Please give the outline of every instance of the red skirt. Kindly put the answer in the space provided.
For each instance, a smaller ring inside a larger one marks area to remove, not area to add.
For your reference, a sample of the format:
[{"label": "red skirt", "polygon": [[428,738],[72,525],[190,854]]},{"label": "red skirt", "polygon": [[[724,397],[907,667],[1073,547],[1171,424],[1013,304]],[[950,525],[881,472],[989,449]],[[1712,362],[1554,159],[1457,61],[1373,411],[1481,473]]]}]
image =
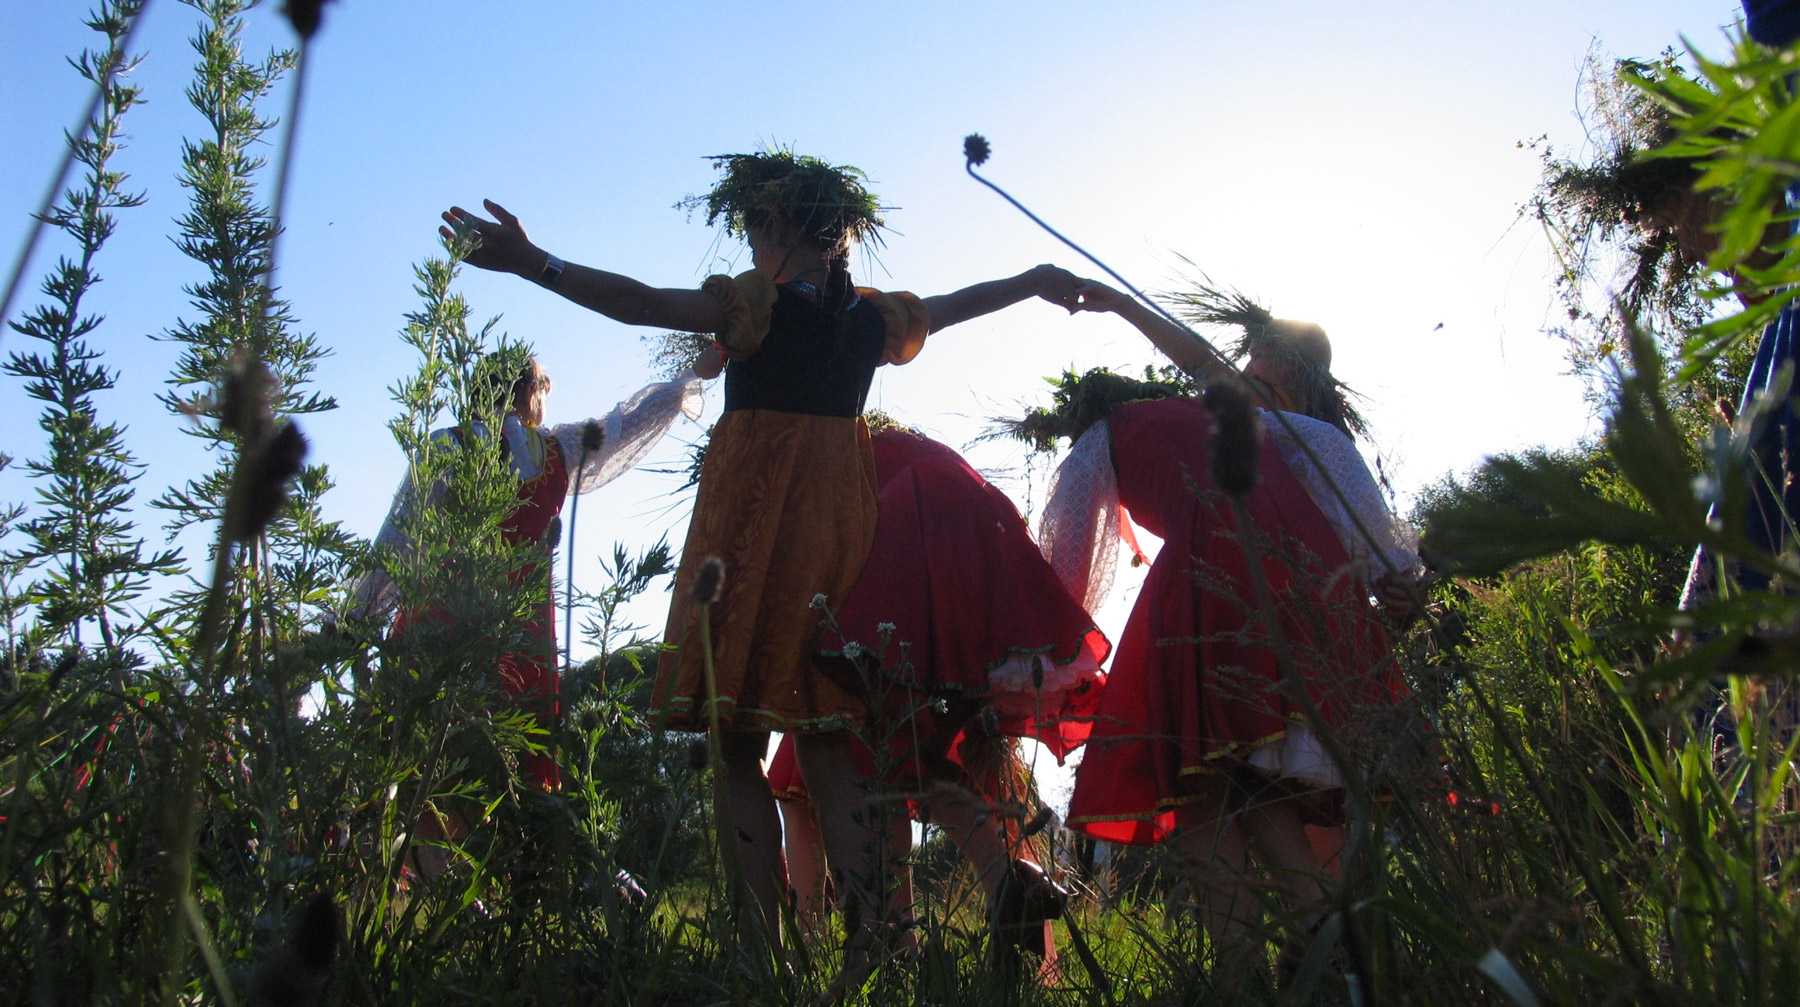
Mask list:
[{"label": "red skirt", "polygon": [[[1322,725],[1347,742],[1362,711],[1392,706],[1407,691],[1365,582],[1350,573],[1349,557],[1327,519],[1267,440],[1260,453],[1260,483],[1241,500],[1251,526],[1240,529],[1236,508],[1213,484],[1210,469],[1211,416],[1196,403],[1179,399],[1126,405],[1108,417],[1121,501],[1138,522],[1165,540],[1125,627],[1071,799],[1069,826],[1101,839],[1138,845],[1160,841],[1173,830],[1175,807],[1199,798],[1205,777],[1246,761],[1258,748],[1283,740],[1294,722]],[[1278,632],[1296,679],[1289,682],[1274,644]],[[1252,555],[1260,555],[1261,590],[1252,574]]]},{"label": "red skirt", "polygon": [[[855,669],[840,665],[840,674],[858,677],[846,686],[880,694],[888,734],[930,736],[930,727],[900,723],[925,711],[935,699],[982,701],[996,706],[1001,733],[1037,739],[1059,758],[1085,742],[1104,678],[1099,669],[1111,645],[1045,561],[1016,507],[951,448],[919,435],[890,427],[874,436],[872,441],[878,485],[875,539],[862,574],[836,615],[837,634],[827,634],[827,650],[841,655],[850,641],[871,655]],[[882,677],[872,684],[859,678],[870,673]]]},{"label": "red skirt", "polygon": [[[556,659],[554,602],[547,602],[538,618],[524,625],[523,630],[533,645],[528,650],[500,655],[497,671],[501,691],[519,707],[530,713],[542,727],[549,730],[559,712],[559,676],[555,668]],[[535,754],[520,753],[517,758],[519,775],[531,788],[552,792],[560,789],[560,769],[548,752]],[[443,610],[433,608],[422,614],[402,611],[396,615],[391,631],[395,636],[402,635],[412,626],[445,623],[450,617]]]}]

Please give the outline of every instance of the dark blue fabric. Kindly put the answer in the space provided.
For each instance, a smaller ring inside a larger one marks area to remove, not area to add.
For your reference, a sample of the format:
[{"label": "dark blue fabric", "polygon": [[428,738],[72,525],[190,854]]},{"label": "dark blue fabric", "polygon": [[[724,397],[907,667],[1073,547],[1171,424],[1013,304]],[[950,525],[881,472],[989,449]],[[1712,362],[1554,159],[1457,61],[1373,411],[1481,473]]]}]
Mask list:
[{"label": "dark blue fabric", "polygon": [[[1794,527],[1800,517],[1800,480],[1794,477],[1800,466],[1800,419],[1795,416],[1793,388],[1785,404],[1766,415],[1753,443],[1749,472],[1750,492],[1745,515],[1747,538],[1763,549],[1776,554],[1792,544]],[[1784,366],[1800,369],[1800,320],[1791,304],[1764,330],[1740,404],[1740,411],[1748,409],[1755,399],[1767,391]],[[1736,580],[1748,590],[1768,587],[1768,576],[1752,570],[1740,570]]]},{"label": "dark blue fabric", "polygon": [[[1795,546],[1800,523],[1800,415],[1795,414],[1800,402],[1800,315],[1792,302],[1765,329],[1738,405],[1740,415],[1770,387],[1785,365],[1794,368],[1786,406],[1768,411],[1754,437],[1747,475],[1750,483],[1745,515],[1747,538],[1763,549],[1774,554]],[[1684,609],[1698,606],[1716,596],[1716,565],[1708,549],[1697,548],[1679,606]],[[1768,589],[1771,578],[1758,571],[1736,567],[1730,575],[1738,586],[1752,590]],[[1789,212],[1800,210],[1800,183],[1793,184],[1786,193]],[[1800,0],[1788,0],[1779,6],[1800,9]],[[1800,233],[1800,218],[1789,227]]]},{"label": "dark blue fabric", "polygon": [[1743,0],[1748,32],[1755,41],[1771,47],[1783,47],[1800,37],[1800,0]]},{"label": "dark blue fabric", "polygon": [[771,313],[769,330],[757,351],[746,358],[730,360],[725,373],[725,411],[760,409],[819,416],[850,417],[861,415],[873,376],[885,352],[886,321],[873,302],[859,297],[839,315],[825,310],[809,285],[780,285]]},{"label": "dark blue fabric", "polygon": [[[1793,529],[1800,514],[1800,421],[1795,414],[1797,388],[1791,388],[1786,408],[1774,410],[1755,439],[1751,464],[1751,492],[1746,515],[1748,536],[1754,543],[1774,553],[1792,544]],[[1739,406],[1742,411],[1767,389],[1785,364],[1800,368],[1800,320],[1791,304],[1765,329]],[[1773,47],[1784,47],[1800,37],[1800,0],[1743,0],[1748,32],[1757,42]],[[1768,577],[1750,571],[1740,571],[1737,579],[1745,588],[1766,589]],[[1790,208],[1800,201],[1800,185],[1789,189]]]}]

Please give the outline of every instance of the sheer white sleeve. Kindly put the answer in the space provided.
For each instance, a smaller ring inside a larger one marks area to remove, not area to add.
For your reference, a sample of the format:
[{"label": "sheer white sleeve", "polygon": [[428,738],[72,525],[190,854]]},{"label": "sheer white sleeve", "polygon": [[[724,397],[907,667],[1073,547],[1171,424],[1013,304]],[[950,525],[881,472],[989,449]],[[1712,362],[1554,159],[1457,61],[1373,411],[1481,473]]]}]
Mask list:
[{"label": "sheer white sleeve", "polygon": [[1038,544],[1065,587],[1090,612],[1098,611],[1108,598],[1118,560],[1119,542],[1119,490],[1110,450],[1110,431],[1104,421],[1095,424],[1074,443],[1069,454],[1056,470],[1040,524]]},{"label": "sheer white sleeve", "polygon": [[[690,370],[674,380],[649,385],[615,407],[605,416],[594,420],[555,425],[546,432],[557,441],[570,472],[570,493],[587,493],[602,486],[636,465],[682,415],[696,420],[701,412],[703,382]],[[583,435],[590,422],[600,428],[600,443],[583,453]]]},{"label": "sheer white sleeve", "polygon": [[[1308,490],[1352,558],[1369,580],[1377,579],[1392,570],[1401,574],[1415,573],[1419,565],[1412,530],[1391,513],[1378,484],[1353,441],[1336,427],[1300,414],[1283,413],[1308,448],[1318,457],[1318,465],[1275,418],[1265,418],[1264,428],[1289,468]],[[1371,542],[1356,526],[1359,522],[1375,541]],[[1342,492],[1343,501],[1332,488],[1333,484]]]},{"label": "sheer white sleeve", "polygon": [[[404,529],[413,513],[419,493],[416,483],[418,476],[416,465],[409,464],[407,473],[394,494],[390,509],[374,541],[378,549],[389,550],[403,556],[412,552],[412,542]],[[352,592],[351,618],[358,621],[385,621],[396,606],[398,590],[386,569],[376,568],[356,585]],[[432,440],[444,449],[453,446],[455,439],[451,430],[445,429],[432,432]],[[435,499],[442,487],[434,487],[426,494],[429,499]]]}]

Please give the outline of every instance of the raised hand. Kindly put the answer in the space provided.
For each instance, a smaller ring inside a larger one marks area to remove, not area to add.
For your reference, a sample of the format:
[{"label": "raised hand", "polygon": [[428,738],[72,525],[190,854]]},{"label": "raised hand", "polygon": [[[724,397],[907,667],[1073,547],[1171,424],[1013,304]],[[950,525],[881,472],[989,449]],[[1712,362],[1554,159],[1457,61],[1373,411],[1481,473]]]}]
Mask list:
[{"label": "raised hand", "polygon": [[483,200],[483,206],[497,219],[489,221],[456,205],[441,215],[446,224],[439,228],[440,234],[448,240],[459,233],[468,237],[474,246],[465,259],[470,265],[487,270],[510,272],[533,279],[543,268],[547,254],[533,244],[517,218],[493,200]]}]

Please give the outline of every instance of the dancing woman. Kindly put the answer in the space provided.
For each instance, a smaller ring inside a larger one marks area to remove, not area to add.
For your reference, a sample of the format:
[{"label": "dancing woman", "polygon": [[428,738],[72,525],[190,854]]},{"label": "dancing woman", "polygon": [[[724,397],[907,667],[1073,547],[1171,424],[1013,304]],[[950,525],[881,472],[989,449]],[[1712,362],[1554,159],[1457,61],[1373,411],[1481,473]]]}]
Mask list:
[{"label": "dancing woman", "polygon": [[[726,357],[725,411],[712,436],[677,578],[654,701],[657,722],[680,729],[706,729],[716,715],[724,764],[716,817],[736,898],[746,889],[759,909],[762,934],[778,944],[783,878],[778,814],[761,766],[772,728],[798,734],[800,768],[819,807],[825,844],[861,926],[852,936],[851,969],[866,966],[873,929],[888,916],[877,872],[879,853],[848,752],[867,713],[866,700],[821,671],[816,659],[817,597],[835,608],[854,584],[873,540],[876,516],[873,458],[861,410],[877,366],[909,362],[922,348],[928,334],[1037,295],[1073,310],[1076,278],[1049,265],[931,298],[854,287],[848,268],[850,247],[876,236],[882,224],[878,203],[858,171],[783,150],[717,158],[724,177],[697,205],[748,242],[754,268],[738,276],[710,276],[699,290],[655,288],[621,275],[568,263],[532,244],[515,216],[489,201],[490,221],[456,207],[444,214],[446,225],[480,242],[468,261],[479,267],[516,273],[620,322],[715,335]],[[701,619],[691,595],[704,559],[723,560],[724,586],[707,611],[717,686],[709,688],[702,664]]]},{"label": "dancing woman", "polygon": [[[600,418],[546,426],[543,413],[552,385],[549,377],[530,353],[496,352],[479,364],[477,382],[490,384],[505,409],[496,444],[519,483],[514,508],[502,524],[502,537],[509,546],[533,545],[543,554],[512,573],[515,586],[537,577],[547,585],[550,577],[549,554],[557,543],[562,503],[569,495],[591,493],[636,465],[680,416],[699,417],[702,383],[690,373],[672,381],[650,384]],[[543,607],[523,629],[530,646],[503,656],[498,671],[502,690],[542,722],[558,713],[555,661],[555,607],[552,593],[545,589]],[[399,592],[388,569],[373,570],[353,591],[352,620],[369,623],[395,616],[394,633],[404,633],[408,626],[447,618],[429,602],[398,612]],[[407,529],[423,489],[428,505],[438,490],[419,486],[416,470],[408,470],[375,543],[401,559],[414,549]],[[559,769],[547,753],[522,757],[519,773],[533,789],[556,790],[560,783]],[[460,441],[488,442],[497,439],[480,421],[435,431],[431,439],[445,449]]]},{"label": "dancing woman", "polygon": [[[1004,907],[1003,888],[1026,899],[1054,890],[1020,839],[1021,808],[1014,738],[1034,737],[1059,761],[1085,741],[1101,691],[1110,644],[1045,561],[1015,505],[951,448],[914,431],[888,423],[872,435],[878,490],[878,517],[874,544],[859,580],[836,615],[836,633],[826,643],[838,655],[853,641],[866,656],[835,666],[851,688],[881,697],[866,736],[886,754],[879,784],[894,798],[904,795],[945,829],[970,862],[991,905]],[[768,772],[788,825],[791,880],[804,916],[816,915],[823,886],[809,832],[806,784],[794,770],[791,746],[784,742]],[[997,910],[997,922],[1006,938],[1044,922]],[[861,746],[855,752],[869,777],[876,777],[874,753]],[[1030,945],[1043,954],[1042,926]]]},{"label": "dancing woman", "polygon": [[[1201,320],[1239,324],[1243,375],[1282,416],[1263,412],[1260,439],[1251,427],[1235,444],[1215,439],[1219,421],[1199,402],[1108,375],[1084,379],[1082,415],[1065,431],[1077,440],[1058,472],[1042,533],[1047,553],[1069,581],[1086,584],[1090,606],[1104,593],[1122,511],[1164,540],[1123,634],[1071,802],[1069,825],[1098,838],[1142,845],[1174,836],[1193,867],[1224,882],[1207,885],[1208,929],[1218,938],[1242,932],[1249,908],[1239,893],[1251,857],[1273,869],[1269,884],[1286,894],[1303,926],[1321,913],[1324,869],[1304,826],[1340,822],[1343,772],[1318,735],[1349,736],[1369,711],[1394,705],[1405,692],[1381,613],[1403,614],[1408,596],[1401,581],[1418,565],[1351,438],[1362,424],[1330,368],[1330,343],[1317,325],[1277,319],[1244,298],[1205,291],[1190,306]],[[1120,313],[1182,367],[1206,377],[1229,380],[1235,369],[1205,341],[1100,283],[1083,287],[1083,308]],[[1234,501],[1215,480],[1214,453],[1231,451],[1255,463],[1255,486],[1233,485]]]}]

